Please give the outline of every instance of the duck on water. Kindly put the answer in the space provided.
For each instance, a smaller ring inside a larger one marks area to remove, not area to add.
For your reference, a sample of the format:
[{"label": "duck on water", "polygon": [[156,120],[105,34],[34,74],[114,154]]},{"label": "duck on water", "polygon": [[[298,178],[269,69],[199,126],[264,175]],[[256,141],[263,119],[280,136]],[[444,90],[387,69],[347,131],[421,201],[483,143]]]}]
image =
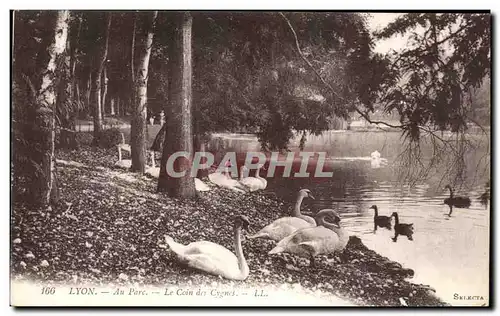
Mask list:
[{"label": "duck on water", "polygon": [[413,223],[409,224],[399,222],[399,217],[397,212],[393,212],[391,216],[395,218],[395,226],[394,224],[395,236],[391,239],[395,242],[396,242],[399,235],[403,235],[407,237],[409,241],[413,241],[413,237],[412,236],[414,232],[414,228]]},{"label": "duck on water", "polygon": [[487,208],[490,200],[490,181],[489,179],[485,186],[485,191],[480,195],[479,200],[481,204]]},{"label": "duck on water", "polygon": [[378,208],[376,205],[372,205],[369,209],[374,209],[374,232],[376,232],[377,228],[378,227],[385,228],[389,230],[392,230],[392,226],[391,219],[392,217],[382,215],[378,215]]},{"label": "duck on water", "polygon": [[450,194],[449,198],[444,199],[444,204],[448,205],[450,209],[448,216],[451,216],[453,209],[453,207],[460,208],[469,208],[471,205],[471,201],[469,197],[458,196],[454,196],[454,194],[453,190],[450,185],[446,185],[445,188],[449,189]]}]

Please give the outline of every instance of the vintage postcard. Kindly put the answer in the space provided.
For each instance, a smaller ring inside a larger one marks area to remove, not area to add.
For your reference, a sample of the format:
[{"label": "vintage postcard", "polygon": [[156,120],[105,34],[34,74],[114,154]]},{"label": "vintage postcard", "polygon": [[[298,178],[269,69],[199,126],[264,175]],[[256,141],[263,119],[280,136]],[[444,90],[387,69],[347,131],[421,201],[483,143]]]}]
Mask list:
[{"label": "vintage postcard", "polygon": [[10,302],[12,306],[278,306],[424,307],[490,306],[491,28],[490,11],[444,12],[238,11],[144,11],[12,10],[11,14],[12,48],[11,159]]}]

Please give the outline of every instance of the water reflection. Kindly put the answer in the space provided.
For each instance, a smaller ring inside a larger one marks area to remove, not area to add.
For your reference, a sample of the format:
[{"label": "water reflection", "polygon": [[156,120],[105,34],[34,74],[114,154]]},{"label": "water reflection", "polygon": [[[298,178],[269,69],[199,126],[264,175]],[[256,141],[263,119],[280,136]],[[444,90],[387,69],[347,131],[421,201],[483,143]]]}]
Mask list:
[{"label": "water reflection", "polygon": [[[393,163],[402,148],[398,133],[360,133],[330,132],[320,136],[311,136],[303,151],[328,152],[324,170],[333,172],[332,178],[281,178],[279,167],[276,177],[268,178],[268,190],[287,201],[293,201],[298,190],[302,188],[309,188],[317,199],[304,201],[303,207],[314,213],[323,208],[335,208],[341,215],[343,224],[350,233],[358,235],[368,247],[416,271],[412,281],[431,284],[442,298],[452,304],[457,304],[452,294],[488,296],[489,272],[489,206],[487,210],[479,201],[489,174],[489,166],[482,150],[467,153],[466,181],[462,189],[457,188],[455,194],[468,195],[473,202],[469,209],[454,208],[452,216],[448,217],[449,209],[442,201],[450,195],[441,182],[443,174],[434,174],[427,180],[411,186],[397,178]],[[260,150],[257,139],[251,135],[220,135],[208,146],[209,150],[222,156],[227,151],[237,151],[241,162],[246,152]],[[394,230],[378,229],[375,235],[373,229],[374,211],[369,209],[374,204],[378,206],[379,214],[388,216],[397,211],[401,222],[414,224],[413,242],[403,237],[393,243]],[[388,159],[388,165],[374,170],[370,166],[370,153],[376,150],[380,151],[382,157]],[[291,143],[291,150],[298,151],[298,139]],[[314,172],[315,162],[308,169]],[[478,169],[487,171],[478,175]],[[300,167],[294,164],[294,171]]]}]

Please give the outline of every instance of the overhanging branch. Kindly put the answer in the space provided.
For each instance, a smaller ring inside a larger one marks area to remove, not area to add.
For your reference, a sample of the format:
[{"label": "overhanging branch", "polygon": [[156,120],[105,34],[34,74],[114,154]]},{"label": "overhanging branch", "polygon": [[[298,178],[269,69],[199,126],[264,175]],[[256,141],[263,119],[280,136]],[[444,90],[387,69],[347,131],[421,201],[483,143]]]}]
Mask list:
[{"label": "overhanging branch", "polygon": [[[331,92],[334,95],[341,100],[345,102],[349,102],[349,101],[344,98],[338,94],[332,86],[327,82],[325,80],[313,66],[303,53],[300,47],[299,41],[296,32],[291,24],[290,20],[281,12],[278,14],[284,19],[293,35],[295,42],[296,49],[298,53],[301,58],[315,74],[325,87],[327,87]],[[351,103],[355,111],[359,114],[367,121],[372,124],[378,124],[387,126],[392,128],[396,128],[403,129],[406,125],[395,125],[391,124],[381,121],[374,121],[369,118],[368,114],[362,111],[355,105]]]}]

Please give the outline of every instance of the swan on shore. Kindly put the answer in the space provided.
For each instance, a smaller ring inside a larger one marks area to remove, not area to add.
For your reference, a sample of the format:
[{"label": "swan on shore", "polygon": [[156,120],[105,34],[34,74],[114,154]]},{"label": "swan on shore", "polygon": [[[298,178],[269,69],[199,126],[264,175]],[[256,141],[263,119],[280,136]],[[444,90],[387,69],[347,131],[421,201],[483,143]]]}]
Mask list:
[{"label": "swan on shore", "polygon": [[[310,259],[310,267],[315,265],[314,257],[318,255],[323,254],[329,254],[343,251],[348,243],[349,237],[347,232],[341,227],[339,215],[333,209],[326,209],[318,212],[315,217],[318,226],[300,229],[280,241],[268,254],[273,254],[286,252]],[[328,217],[334,220],[331,222],[324,219]]]},{"label": "swan on shore", "polygon": [[237,215],[234,219],[233,231],[235,254],[223,246],[209,241],[201,241],[193,242],[187,245],[183,245],[174,241],[172,237],[165,235],[165,240],[170,249],[177,255],[178,260],[195,269],[201,270],[214,275],[218,275],[228,279],[237,280],[245,280],[248,276],[250,271],[242,250],[241,239],[241,229],[247,230],[250,222],[246,216],[241,215]]},{"label": "swan on shore", "polygon": [[231,178],[229,174],[229,163],[230,162],[226,163],[225,168],[223,172],[215,172],[208,175],[209,181],[221,187],[227,188],[240,193],[245,193],[248,191],[247,187],[246,187],[237,180]]},{"label": "swan on shore", "polygon": [[156,167],[155,160],[155,153],[154,151],[150,151],[151,166],[146,168],[145,173],[155,178],[159,178],[160,168],[158,167]]},{"label": "swan on shore", "polygon": [[[155,154],[152,150],[150,155],[151,161],[151,167],[146,168],[145,174],[155,178],[159,178],[160,168],[161,167],[156,167],[155,160]],[[210,187],[206,184],[200,179],[198,178],[194,178],[195,190],[198,191],[202,192],[206,191],[210,191]]]},{"label": "swan on shore", "polygon": [[116,167],[124,169],[130,169],[132,164],[131,159],[122,159],[122,150],[124,149],[124,145],[128,146],[128,147],[130,153],[130,145],[124,144],[119,144],[118,146],[117,144],[118,154],[118,161],[113,165]]},{"label": "swan on shore", "polygon": [[279,218],[267,225],[254,235],[247,237],[250,239],[257,238],[270,239],[275,241],[279,241],[301,228],[312,227],[316,226],[316,222],[314,218],[301,214],[300,209],[303,199],[307,197],[314,199],[309,189],[303,189],[299,191],[296,202],[291,215],[286,217]]},{"label": "swan on shore", "polygon": [[267,186],[267,180],[261,177],[259,173],[262,167],[260,164],[256,170],[255,177],[244,176],[246,175],[244,174],[248,174],[248,169],[246,166],[242,166],[241,170],[240,171],[240,180],[239,182],[246,187],[247,187],[250,192],[252,192],[260,190],[264,190]]}]

